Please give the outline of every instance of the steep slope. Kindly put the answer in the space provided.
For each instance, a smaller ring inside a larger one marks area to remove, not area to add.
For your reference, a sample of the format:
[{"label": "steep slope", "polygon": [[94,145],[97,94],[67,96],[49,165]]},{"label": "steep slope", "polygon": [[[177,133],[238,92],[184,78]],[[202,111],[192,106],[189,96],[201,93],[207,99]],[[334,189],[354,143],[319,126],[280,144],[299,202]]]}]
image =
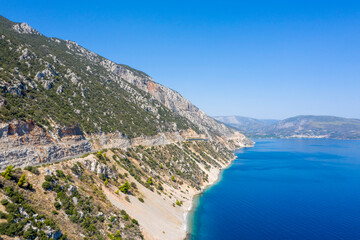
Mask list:
[{"label": "steep slope", "polygon": [[1,168],[11,163],[18,166],[58,160],[103,148],[118,147],[130,147],[136,145],[160,145],[192,138],[203,138],[222,142],[233,148],[252,144],[244,135],[214,120],[196,107],[178,93],[154,82],[147,74],[124,65],[119,65],[96,54],[71,41],[46,37],[25,23],[15,23],[0,17],[0,161]]},{"label": "steep slope", "polygon": [[113,72],[128,82],[148,93],[168,108],[191,121],[193,123],[210,138],[217,136],[222,136],[231,137],[236,133],[233,129],[229,128],[210,117],[177,92],[153,81],[153,79],[147,75],[143,73],[139,72],[136,75],[129,67],[122,65],[112,64],[109,70]]}]

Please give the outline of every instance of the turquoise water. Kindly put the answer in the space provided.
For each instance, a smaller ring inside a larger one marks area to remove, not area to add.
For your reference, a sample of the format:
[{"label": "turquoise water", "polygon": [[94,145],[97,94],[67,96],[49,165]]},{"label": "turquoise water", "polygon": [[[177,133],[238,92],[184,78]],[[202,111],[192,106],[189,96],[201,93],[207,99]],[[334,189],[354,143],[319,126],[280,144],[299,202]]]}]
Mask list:
[{"label": "turquoise water", "polygon": [[360,239],[360,141],[325,140],[319,139],[317,140],[257,140],[254,148],[245,149],[237,153],[238,157],[229,168],[224,171],[221,181],[206,191],[199,197],[197,206],[194,213],[191,234],[191,240],[264,239]]}]

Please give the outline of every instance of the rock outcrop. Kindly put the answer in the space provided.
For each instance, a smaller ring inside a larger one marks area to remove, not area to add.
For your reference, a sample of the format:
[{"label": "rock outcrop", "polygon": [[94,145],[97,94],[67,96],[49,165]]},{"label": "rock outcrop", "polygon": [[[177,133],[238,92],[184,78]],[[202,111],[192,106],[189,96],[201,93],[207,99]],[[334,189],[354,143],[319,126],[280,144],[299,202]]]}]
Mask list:
[{"label": "rock outcrop", "polygon": [[17,32],[21,34],[30,34],[41,35],[38,31],[34,29],[26,23],[20,23],[13,25],[13,29]]},{"label": "rock outcrop", "polygon": [[[0,168],[4,168],[9,165],[20,166],[35,165],[40,163],[56,161],[68,157],[77,156],[91,151],[92,149],[90,142],[81,135],[72,134],[68,135],[61,134],[62,136],[51,135],[51,134],[38,126],[32,121],[13,121],[8,123],[0,123]],[[69,131],[69,129],[64,130],[58,130],[61,132]]]}]

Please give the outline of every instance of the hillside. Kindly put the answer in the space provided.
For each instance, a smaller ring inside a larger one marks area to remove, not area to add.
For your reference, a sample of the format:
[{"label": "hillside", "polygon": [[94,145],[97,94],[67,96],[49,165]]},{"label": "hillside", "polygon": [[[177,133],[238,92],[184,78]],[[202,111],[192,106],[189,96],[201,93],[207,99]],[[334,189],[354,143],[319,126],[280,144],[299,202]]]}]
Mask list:
[{"label": "hillside", "polygon": [[250,121],[238,122],[230,121],[232,118],[221,117],[223,118],[214,117],[217,119],[232,127],[237,129],[247,135],[253,137],[265,137],[288,138],[318,138],[341,139],[360,139],[360,119],[352,119],[330,116],[319,116],[305,115],[303,116],[298,116],[278,121],[272,124],[267,124],[260,120],[252,119]]},{"label": "hillside", "polygon": [[216,180],[220,170],[229,164],[235,155],[220,143],[200,141],[187,142],[148,147],[140,146],[126,149],[114,148],[100,151],[93,154],[87,154],[81,157],[52,164],[13,170],[9,167],[0,178],[0,233],[5,240],[19,235],[22,239],[34,239],[38,237],[42,239],[157,239],[185,239],[186,215],[192,203],[192,197],[202,189]]},{"label": "hillside", "polygon": [[0,168],[12,162],[17,166],[57,160],[104,148],[122,146],[164,144],[195,137],[226,142],[230,139],[233,144],[241,145],[247,139],[238,132],[214,120],[178,93],[155,82],[146,74],[125,65],[117,64],[81,47],[75,42],[46,37],[25,23],[14,23],[0,16],[0,133]]},{"label": "hillside", "polygon": [[211,118],[177,92],[157,83],[149,75],[125,65],[115,63],[86,49],[71,41],[46,37],[25,23],[14,23],[0,16],[0,169],[7,169],[0,175],[0,234],[3,239],[85,239],[184,239],[186,235],[186,215],[190,209],[193,197],[215,181],[223,168],[229,165],[235,156],[232,150],[253,145],[252,141],[239,132]]}]

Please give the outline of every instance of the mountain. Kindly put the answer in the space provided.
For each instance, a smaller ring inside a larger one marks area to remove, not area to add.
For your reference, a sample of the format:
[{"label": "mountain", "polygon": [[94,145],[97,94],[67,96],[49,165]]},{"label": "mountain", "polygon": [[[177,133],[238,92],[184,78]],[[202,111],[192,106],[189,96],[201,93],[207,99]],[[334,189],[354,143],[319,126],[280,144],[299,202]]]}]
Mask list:
[{"label": "mountain", "polygon": [[241,147],[253,146],[253,142],[239,132],[213,119],[177,92],[157,83],[148,74],[124,65],[115,63],[70,41],[46,37],[25,23],[16,23],[0,16],[0,168],[5,170],[0,177],[0,234],[2,239],[122,239],[184,239],[186,235],[186,215],[190,209],[193,197],[215,181],[223,168],[227,167],[236,156],[231,150]]},{"label": "mountain", "polygon": [[277,122],[279,120],[265,119],[258,119],[246,117],[238,116],[214,116],[214,119],[224,123],[229,126],[238,130],[244,133],[254,133],[259,129],[261,129],[267,126]]},{"label": "mountain", "polygon": [[263,131],[266,135],[271,136],[286,138],[290,137],[293,138],[303,137],[308,138],[318,138],[341,139],[360,139],[360,119],[352,119],[330,116],[314,116],[309,115],[305,116],[298,116],[286,119],[278,122],[265,128]]},{"label": "mountain", "polygon": [[[248,135],[254,137],[265,137],[288,138],[318,138],[341,139],[360,139],[360,119],[353,119],[330,116],[323,116],[301,115],[303,116],[298,116],[271,123],[256,119],[236,117],[214,117],[218,120],[221,121],[230,126],[235,128]],[[235,119],[240,119],[237,121],[233,120]]]},{"label": "mountain", "polygon": [[[239,146],[247,140],[245,136],[208,116],[177,92],[155,82],[146,74],[125,65],[117,64],[86,49],[71,41],[46,37],[25,23],[14,23],[0,16],[0,57],[1,61],[0,72],[0,141],[0,168],[12,163],[18,166],[55,160],[77,155],[97,149],[147,143],[168,143],[189,138],[203,138],[226,142],[230,140]],[[9,138],[14,134],[27,136],[21,139]]]}]

